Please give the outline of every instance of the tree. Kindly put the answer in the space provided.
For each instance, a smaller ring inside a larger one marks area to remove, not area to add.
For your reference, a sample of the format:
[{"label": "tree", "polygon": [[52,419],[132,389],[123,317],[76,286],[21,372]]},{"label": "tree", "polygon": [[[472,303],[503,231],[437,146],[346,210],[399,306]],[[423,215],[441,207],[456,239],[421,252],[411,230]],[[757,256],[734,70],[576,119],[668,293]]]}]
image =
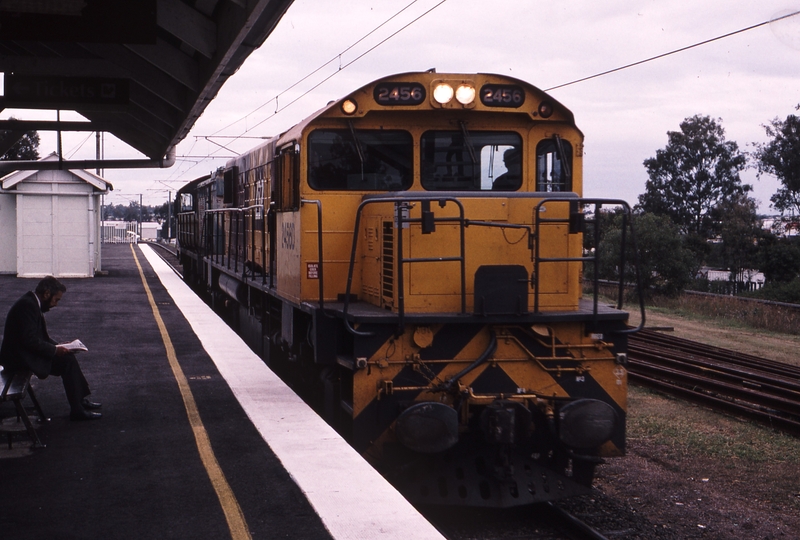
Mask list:
[{"label": "tree", "polygon": [[759,267],[763,273],[767,284],[777,282],[788,283],[800,276],[800,245],[795,238],[783,238],[768,234],[761,246],[761,261]]},{"label": "tree", "polygon": [[[783,186],[770,198],[775,208],[783,212],[788,211],[800,213],[800,118],[790,113],[783,122],[776,118],[769,124],[763,126],[771,141],[765,144],[755,143],[756,151],[754,155],[759,177],[764,174],[770,174],[776,176]],[[800,111],[800,104],[795,108]]]},{"label": "tree", "polygon": [[170,214],[169,206],[170,206],[169,202],[166,202],[161,205],[154,207],[147,207],[152,209],[151,213],[155,219],[163,221],[167,220]]},{"label": "tree", "polygon": [[[8,148],[6,152],[0,156],[0,160],[35,160],[39,158],[38,149],[40,139],[37,131],[33,130],[25,133],[20,137],[20,133],[7,130],[0,130],[0,150]],[[8,143],[15,139],[17,140],[9,146]],[[9,119],[14,121],[14,118]]]},{"label": "tree", "polygon": [[[692,252],[685,244],[685,238],[668,217],[649,213],[632,215],[638,253],[639,273],[645,294],[656,293],[673,296],[681,292],[690,282],[695,275],[699,266]],[[622,214],[616,214],[611,219],[605,218],[603,228],[601,244],[599,248],[600,274],[605,278],[614,280],[618,279],[622,226]],[[636,283],[633,265],[634,259],[631,236],[627,235],[627,254],[628,267],[625,272],[625,280],[629,283]]]},{"label": "tree", "polygon": [[715,236],[721,240],[721,256],[723,265],[730,271],[730,281],[744,281],[742,274],[743,270],[757,267],[759,254],[759,240],[765,233],[761,228],[761,222],[757,215],[757,201],[743,194],[739,194],[721,202],[712,210]]},{"label": "tree", "polygon": [[726,141],[720,119],[714,120],[707,116],[696,115],[683,121],[678,132],[668,132],[668,145],[663,149],[657,150],[656,157],[645,160],[644,164],[649,176],[645,193],[639,196],[639,208],[646,212],[667,216],[685,233],[705,239],[710,235],[712,223],[710,213],[720,202],[752,191],[752,186],[741,183],[739,172],[746,167],[746,158],[734,141]]}]

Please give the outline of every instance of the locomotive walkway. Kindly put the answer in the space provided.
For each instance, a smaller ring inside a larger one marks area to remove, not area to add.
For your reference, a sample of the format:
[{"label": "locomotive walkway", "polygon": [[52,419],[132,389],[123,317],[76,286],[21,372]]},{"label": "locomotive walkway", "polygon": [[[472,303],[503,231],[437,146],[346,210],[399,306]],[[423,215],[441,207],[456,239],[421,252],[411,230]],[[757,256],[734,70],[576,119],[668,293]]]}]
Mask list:
[{"label": "locomotive walkway", "polygon": [[[443,537],[326,424],[310,411],[180,280],[147,246],[103,245],[103,268],[109,275],[90,279],[63,279],[68,289],[60,305],[47,314],[49,332],[58,342],[80,338],[90,350],[78,356],[93,391],[92,398],[103,403],[103,419],[84,422],[69,422],[69,409],[59,379],[32,380],[38,398],[49,421],[36,427],[46,448],[30,450],[26,432],[14,436],[12,448],[0,437],[0,538],[51,539],[346,539],[432,539]],[[12,303],[39,281],[0,275],[0,330]],[[0,403],[0,417],[15,416],[14,406]]]}]

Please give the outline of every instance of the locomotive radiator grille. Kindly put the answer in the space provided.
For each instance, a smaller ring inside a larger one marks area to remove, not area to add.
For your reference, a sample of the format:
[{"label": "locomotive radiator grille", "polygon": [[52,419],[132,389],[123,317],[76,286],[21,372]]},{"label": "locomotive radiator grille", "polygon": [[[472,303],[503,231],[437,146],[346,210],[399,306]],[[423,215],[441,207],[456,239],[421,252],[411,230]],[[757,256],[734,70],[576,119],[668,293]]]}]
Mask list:
[{"label": "locomotive radiator grille", "polygon": [[391,221],[383,221],[382,240],[382,270],[381,274],[382,300],[382,306],[391,309],[394,307],[394,286],[395,282],[394,275],[394,265],[395,261],[394,248],[394,227]]}]

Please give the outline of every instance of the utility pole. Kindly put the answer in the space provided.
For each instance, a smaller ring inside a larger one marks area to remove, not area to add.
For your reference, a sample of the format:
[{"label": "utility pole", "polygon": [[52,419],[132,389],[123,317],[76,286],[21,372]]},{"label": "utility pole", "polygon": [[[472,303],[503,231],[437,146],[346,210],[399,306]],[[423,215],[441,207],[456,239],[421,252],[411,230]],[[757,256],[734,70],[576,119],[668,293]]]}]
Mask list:
[{"label": "utility pole", "polygon": [[139,209],[138,230],[139,238],[141,241],[142,237],[142,194],[140,194]]},{"label": "utility pole", "polygon": [[168,244],[172,237],[171,232],[171,191],[168,191],[168,195],[167,218],[167,242]]}]

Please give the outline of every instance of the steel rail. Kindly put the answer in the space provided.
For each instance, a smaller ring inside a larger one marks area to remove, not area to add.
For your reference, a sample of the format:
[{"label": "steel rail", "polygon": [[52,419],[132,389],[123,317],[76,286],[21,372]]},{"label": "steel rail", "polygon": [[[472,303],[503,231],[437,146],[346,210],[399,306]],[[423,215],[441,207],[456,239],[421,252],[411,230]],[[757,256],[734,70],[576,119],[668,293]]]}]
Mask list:
[{"label": "steel rail", "polygon": [[786,431],[800,433],[800,370],[795,366],[664,335],[649,329],[629,338],[629,374],[631,380],[739,415],[749,417]]}]

